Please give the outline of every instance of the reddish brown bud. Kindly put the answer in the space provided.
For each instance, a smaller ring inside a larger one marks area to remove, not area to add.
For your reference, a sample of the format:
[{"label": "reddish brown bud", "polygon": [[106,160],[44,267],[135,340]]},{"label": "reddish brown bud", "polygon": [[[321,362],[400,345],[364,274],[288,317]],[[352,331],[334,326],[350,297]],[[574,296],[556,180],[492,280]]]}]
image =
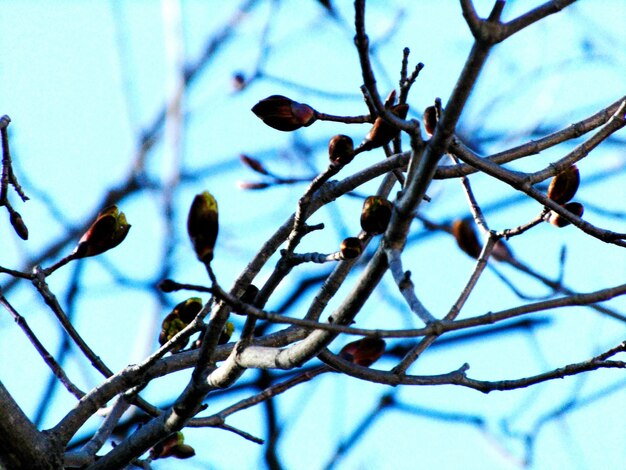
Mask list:
[{"label": "reddish brown bud", "polygon": [[240,157],[241,162],[256,172],[265,175],[269,175],[269,172],[259,160],[253,158],[243,154]]},{"label": "reddish brown bud", "polygon": [[10,216],[10,222],[13,227],[15,231],[21,239],[26,240],[28,239],[28,229],[25,224],[20,214],[16,211],[11,211]]},{"label": "reddish brown bud", "polygon": [[336,135],[330,140],[328,148],[330,162],[336,165],[347,165],[354,157],[354,146],[353,141],[348,135]]},{"label": "reddish brown bud", "polygon": [[[551,210],[548,220],[551,224],[556,226],[560,228],[570,225],[570,222],[559,214]],[[573,214],[579,217],[582,217],[584,210],[584,206],[577,202],[570,202],[562,206]]]},{"label": "reddish brown bud", "polygon": [[353,259],[359,257],[363,250],[363,243],[359,238],[355,237],[348,237],[342,241],[340,249],[342,257],[345,259]]},{"label": "reddish brown bud", "polygon": [[425,109],[423,116],[423,121],[424,127],[426,132],[429,137],[433,135],[438,121],[437,114],[437,110],[435,106],[430,106]]},{"label": "reddish brown bud", "polygon": [[213,252],[218,233],[219,226],[218,221],[218,208],[217,201],[207,190],[194,198],[188,215],[187,226],[189,236],[192,243],[198,259],[204,263],[209,263],[213,258]]},{"label": "reddish brown bud", "polygon": [[265,189],[273,185],[271,183],[263,182],[253,182],[243,181],[239,181],[238,180],[237,185],[240,189],[249,190],[256,190]]},{"label": "reddish brown bud", "polygon": [[343,358],[356,364],[361,366],[368,367],[378,360],[381,357],[385,350],[386,345],[385,341],[380,338],[368,337],[349,343],[343,347],[339,354]]},{"label": "reddish brown bud", "polygon": [[369,196],[365,201],[362,209],[360,221],[362,229],[366,232],[375,235],[384,233],[390,220],[393,206],[387,199],[377,196]]},{"label": "reddish brown bud", "polygon": [[[399,134],[400,130],[391,124],[388,123],[380,116],[376,118],[372,127],[361,144],[361,148],[364,150],[368,150],[380,147],[387,144]],[[391,112],[400,119],[405,119],[407,115],[409,107],[407,104],[399,104],[391,107]]]},{"label": "reddish brown bud", "polygon": [[310,126],[317,118],[317,112],[313,108],[306,104],[299,103],[281,95],[273,95],[258,102],[251,110],[267,125],[275,129],[283,131],[292,131],[304,127]]},{"label": "reddish brown bud", "polygon": [[98,214],[96,219],[81,238],[75,251],[78,258],[93,256],[100,254],[119,245],[125,238],[131,226],[128,224],[124,213],[119,211],[118,207],[114,205],[106,208]]},{"label": "reddish brown bud", "polygon": [[547,197],[559,204],[564,204],[572,199],[576,193],[580,183],[580,178],[579,171],[576,165],[572,165],[572,166],[558,174],[553,178],[548,188]]},{"label": "reddish brown bud", "polygon": [[455,220],[452,225],[452,232],[459,247],[467,254],[473,258],[477,259],[479,256],[482,248],[472,225],[470,221],[466,219],[462,220]]}]

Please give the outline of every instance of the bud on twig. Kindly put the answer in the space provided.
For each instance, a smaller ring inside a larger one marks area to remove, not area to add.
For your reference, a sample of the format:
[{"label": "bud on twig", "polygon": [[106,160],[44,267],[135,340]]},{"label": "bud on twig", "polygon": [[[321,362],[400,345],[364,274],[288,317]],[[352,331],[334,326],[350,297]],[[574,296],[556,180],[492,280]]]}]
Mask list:
[{"label": "bud on twig", "polygon": [[267,125],[275,129],[283,131],[292,131],[304,127],[310,126],[317,118],[317,112],[313,108],[306,104],[299,103],[281,95],[273,95],[258,102],[251,110]]},{"label": "bud on twig", "polygon": [[113,205],[106,208],[98,214],[96,219],[81,238],[74,252],[76,258],[81,258],[93,256],[100,254],[119,245],[125,238],[131,226],[127,221],[124,213],[119,211],[117,206]]},{"label": "bud on twig", "polygon": [[[178,315],[172,312],[167,315],[162,322],[161,329],[158,340],[160,345],[162,346],[172,339],[177,334],[187,326],[178,316]],[[178,352],[187,345],[187,340],[185,342],[176,346],[171,349],[172,353]]]},{"label": "bud on twig", "polygon": [[[566,219],[559,214],[553,211],[551,211],[548,219],[549,223],[556,226],[560,228],[570,225],[571,222]],[[563,207],[578,217],[582,217],[584,211],[584,207],[581,203],[575,202],[569,202],[565,204],[564,203]]]},{"label": "bud on twig", "polygon": [[382,234],[386,229],[391,217],[393,205],[387,199],[377,196],[370,196],[365,199],[360,220],[361,226],[364,231],[373,235]]},{"label": "bud on twig", "polygon": [[343,347],[339,354],[339,356],[360,366],[368,367],[378,360],[381,357],[385,350],[386,345],[385,341],[380,338],[367,337],[350,343],[349,343]]},{"label": "bud on twig", "polygon": [[348,164],[354,157],[354,148],[353,141],[349,136],[340,134],[335,136],[330,140],[328,150],[331,163],[342,166]]},{"label": "bud on twig", "polygon": [[462,220],[455,220],[452,225],[452,233],[458,245],[463,251],[474,259],[478,258],[482,249],[470,220],[464,219]]},{"label": "bud on twig", "polygon": [[271,186],[272,186],[272,184],[267,182],[256,182],[242,181],[238,181],[237,184],[238,188],[245,190],[258,190],[265,189]]},{"label": "bud on twig", "polygon": [[433,135],[437,124],[438,119],[437,114],[437,110],[435,106],[430,106],[425,109],[423,116],[423,121],[424,127],[426,132],[429,137]]},{"label": "bud on twig", "polygon": [[[203,304],[201,299],[197,297],[192,297],[176,305],[172,311],[167,315],[163,321],[159,337],[159,344],[163,345],[169,341],[192,322],[202,308]],[[171,349],[172,353],[179,351],[186,346],[187,342],[183,343]]]},{"label": "bud on twig", "polygon": [[176,305],[176,306],[171,313],[176,313],[185,324],[190,324],[201,310],[203,306],[202,300],[197,297],[192,297]]},{"label": "bud on twig", "polygon": [[207,191],[195,196],[190,209],[187,222],[187,227],[189,236],[197,256],[199,260],[206,264],[210,263],[213,258],[213,252],[218,233],[219,226],[218,221],[218,207],[217,202],[213,196]]},{"label": "bud on twig", "polygon": [[[400,130],[393,125],[388,123],[380,116],[376,118],[371,129],[360,146],[361,150],[369,150],[380,147],[387,144],[399,134]],[[405,119],[407,115],[409,107],[407,104],[399,104],[392,107],[390,111],[400,119]]]},{"label": "bud on twig", "polygon": [[10,214],[10,222],[13,227],[15,231],[21,239],[26,240],[28,239],[28,229],[23,220],[21,216],[18,212],[13,210]]},{"label": "bud on twig", "polygon": [[159,442],[153,447],[150,450],[150,458],[153,460],[169,457],[175,457],[181,459],[189,458],[195,455],[195,450],[190,446],[184,443],[184,437],[183,433],[179,431],[171,434]]},{"label": "bud on twig", "polygon": [[240,159],[243,163],[254,171],[263,175],[270,175],[270,173],[259,160],[253,158],[244,154],[240,154]]},{"label": "bud on twig", "polygon": [[340,248],[341,255],[343,259],[352,259],[356,258],[362,254],[363,248],[363,243],[359,238],[355,237],[348,237],[342,241]]},{"label": "bud on twig", "polygon": [[559,204],[564,204],[571,200],[576,193],[580,183],[580,178],[579,171],[576,165],[572,165],[572,166],[558,174],[553,178],[548,188],[547,197]]}]

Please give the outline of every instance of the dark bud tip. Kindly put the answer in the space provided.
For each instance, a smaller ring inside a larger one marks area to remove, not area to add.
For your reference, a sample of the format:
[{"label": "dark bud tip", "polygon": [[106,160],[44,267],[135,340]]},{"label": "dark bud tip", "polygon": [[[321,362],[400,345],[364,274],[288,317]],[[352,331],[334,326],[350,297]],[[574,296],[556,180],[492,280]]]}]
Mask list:
[{"label": "dark bud tip", "polygon": [[470,221],[466,219],[461,220],[455,220],[452,225],[452,233],[458,245],[463,251],[474,259],[478,258],[482,249],[475,231]]},{"label": "dark bud tip", "polygon": [[377,196],[369,196],[364,202],[360,219],[361,227],[365,232],[375,235],[384,233],[390,220],[392,212],[392,204],[387,199]]},{"label": "dark bud tip", "polygon": [[[550,224],[560,228],[567,226],[572,223],[566,219],[559,214],[551,210],[548,220]],[[575,202],[569,202],[563,205],[563,207],[573,214],[581,218],[584,212],[584,207],[581,203]]]},{"label": "dark bud tip", "polygon": [[354,157],[354,146],[353,141],[349,136],[340,134],[335,136],[329,141],[328,152],[331,163],[342,166],[348,164]]},{"label": "dark bud tip", "polygon": [[352,259],[356,258],[362,254],[363,248],[363,243],[359,238],[355,237],[348,237],[342,241],[340,249],[342,257],[345,259]]},{"label": "dark bud tip", "polygon": [[273,95],[258,102],[252,109],[253,113],[263,121],[267,125],[275,129],[283,131],[293,131],[303,127],[310,126],[317,118],[317,113],[313,108],[306,104],[299,103],[281,95]]},{"label": "dark bud tip", "polygon": [[349,343],[343,347],[339,354],[339,356],[355,364],[365,367],[369,367],[381,357],[385,350],[386,345],[385,341],[380,338],[367,337],[350,343]]},{"label": "dark bud tip", "polygon": [[247,166],[254,171],[263,175],[268,175],[269,173],[268,171],[260,161],[244,154],[239,156],[243,164]]},{"label": "dark bud tip", "polygon": [[23,220],[20,214],[16,211],[12,211],[10,215],[10,222],[13,227],[15,231],[21,239],[26,240],[28,239],[28,229]]},{"label": "dark bud tip", "polygon": [[260,190],[265,189],[271,186],[272,186],[272,184],[267,182],[255,182],[243,181],[239,181],[238,180],[237,185],[240,189],[247,190]]}]

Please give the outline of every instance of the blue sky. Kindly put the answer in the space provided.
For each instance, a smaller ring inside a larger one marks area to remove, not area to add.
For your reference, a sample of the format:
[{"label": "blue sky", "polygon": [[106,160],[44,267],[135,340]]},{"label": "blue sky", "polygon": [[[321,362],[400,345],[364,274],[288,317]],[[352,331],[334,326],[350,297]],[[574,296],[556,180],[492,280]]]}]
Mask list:
[{"label": "blue sky", "polygon": [[[182,146],[167,138],[159,141],[148,157],[146,177],[158,184],[169,182],[180,158],[184,183],[174,194],[176,234],[166,232],[162,218],[163,194],[150,190],[124,201],[122,208],[133,226],[126,241],[113,252],[84,262],[85,289],[77,301],[75,325],[114,370],[139,360],[155,348],[156,327],[168,309],[142,288],[160,273],[164,237],[175,236],[172,277],[184,282],[206,282],[204,268],[195,261],[184,230],[185,212],[195,193],[208,188],[220,203],[220,235],[214,267],[223,286],[229,286],[261,244],[293,212],[303,184],[253,192],[239,191],[236,182],[257,178],[237,161],[242,152],[261,159],[273,170],[285,176],[309,176],[326,166],[326,142],[335,133],[348,133],[358,143],[368,128],[322,122],[293,134],[281,133],[263,125],[249,110],[260,99],[279,92],[331,114],[360,114],[367,112],[359,95],[360,74],[353,42],[351,2],[336,2],[341,22],[331,20],[314,0],[294,2],[259,2],[185,93]],[[169,98],[178,75],[167,55],[167,38],[177,31],[171,15],[164,22],[163,7],[177,2],[60,2],[7,1],[0,14],[0,113],[11,116],[11,144],[18,174],[32,200],[15,204],[31,230],[27,244],[16,238],[7,223],[0,226],[0,266],[16,268],[90,214],[108,189],[122,180],[132,165],[138,137]],[[594,402],[593,395],[619,382],[621,375],[607,370],[519,391],[486,395],[453,387],[401,389],[397,397],[416,408],[478,415],[486,419],[483,427],[394,410],[385,412],[338,468],[410,468],[417,459],[423,467],[517,469],[525,454],[519,433],[531,432],[543,417],[571,398],[591,401],[560,419],[549,420],[537,435],[533,468],[617,468],[625,459],[623,389]],[[460,134],[486,140],[481,150],[487,154],[524,142],[535,129],[562,127],[591,114],[624,95],[626,9],[624,3],[582,1],[495,48],[461,120]],[[472,43],[457,2],[369,1],[368,3],[367,20],[381,93],[389,92],[397,80],[403,46],[411,49],[410,63],[425,63],[409,101],[413,118],[438,95],[445,104]],[[541,316],[552,321],[535,332],[434,349],[411,373],[445,373],[468,361],[472,377],[493,380],[523,376],[586,359],[624,339],[624,324],[580,307]],[[287,468],[321,468],[337,445],[387,389],[330,374],[281,397],[278,414],[286,421],[280,453]],[[515,253],[539,272],[555,278],[561,246],[567,246],[565,283],[581,293],[623,283],[626,265],[622,249],[591,240],[572,227],[560,230],[545,224],[510,243]],[[408,248],[407,259],[421,300],[434,314],[442,317],[473,269],[473,261],[457,249],[451,236],[426,237]],[[592,223],[624,233],[624,137],[618,134],[616,143],[608,143],[579,165],[583,182],[578,197],[590,206],[584,217]],[[0,378],[31,414],[47,379],[47,369],[7,315],[0,316]],[[188,468],[256,468],[260,447],[220,430],[189,430],[184,434],[200,455]],[[232,14],[237,3],[181,1],[182,58],[186,64],[196,62],[205,44]],[[321,210],[310,222],[325,222],[328,229],[305,240],[301,250],[332,252],[343,238],[358,232],[359,199],[343,198],[330,209]],[[420,325],[406,313],[389,277],[359,318],[359,326],[400,328]],[[8,295],[53,352],[60,337],[52,317],[25,281]],[[475,289],[462,315],[468,316],[515,306],[521,302],[489,271]],[[458,181],[434,182],[424,214],[434,220],[449,220],[469,213]],[[535,202],[523,202],[487,212],[492,229],[511,228],[532,218],[542,209]],[[237,94],[230,82],[234,72],[252,73],[259,53],[259,41],[269,17],[269,53],[262,77]],[[479,202],[488,205],[516,195],[515,191],[478,174],[471,180]],[[188,372],[145,390],[146,399],[166,402],[180,393]],[[521,170],[540,169],[572,149],[579,140],[511,166]],[[83,359],[73,357],[65,367],[83,388],[96,386],[98,378]],[[232,424],[263,436],[262,410],[254,409],[233,417]],[[546,295],[546,288],[507,267],[499,269],[529,295]],[[60,389],[44,425],[53,425],[74,401]],[[74,267],[70,266],[50,277],[50,287],[63,299]],[[510,1],[503,18],[511,18],[540,2]],[[275,309],[307,271],[303,269],[277,291]],[[372,151],[354,162],[353,172],[383,157]],[[599,183],[584,183],[599,171],[613,174]],[[210,403],[213,412],[233,401],[233,396]],[[297,302],[293,315],[303,313],[310,295]],[[593,207],[622,212],[622,218],[610,218]],[[479,13],[487,14],[492,2],[476,2]],[[617,310],[626,310],[623,298],[606,304]],[[274,264],[271,260],[258,281],[265,280]],[[184,293],[170,296],[171,305],[183,299]],[[361,192],[374,191],[379,182],[371,182]],[[179,468],[168,461],[154,468]],[[347,339],[339,339],[332,347],[336,352]],[[382,361],[377,367],[391,368],[391,361]],[[132,282],[123,286],[119,273]]]}]

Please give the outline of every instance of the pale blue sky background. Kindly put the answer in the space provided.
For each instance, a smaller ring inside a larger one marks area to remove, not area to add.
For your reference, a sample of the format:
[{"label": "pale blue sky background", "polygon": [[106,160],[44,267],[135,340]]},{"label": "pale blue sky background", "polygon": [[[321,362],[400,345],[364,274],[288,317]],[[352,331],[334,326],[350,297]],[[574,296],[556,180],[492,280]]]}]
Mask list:
[{"label": "pale blue sky background", "polygon": [[[29,242],[18,240],[7,223],[0,224],[0,265],[14,268],[62,235],[65,224],[78,224],[130,169],[137,137],[167,100],[173,75],[166,59],[165,30],[161,2],[3,1],[0,16],[0,113],[11,116],[11,142],[17,174],[32,199],[25,205],[12,199],[30,228]],[[184,231],[185,212],[194,194],[208,188],[220,202],[220,235],[214,266],[221,283],[228,286],[267,237],[292,213],[304,185],[248,193],[236,189],[237,181],[257,178],[237,162],[241,152],[263,159],[270,168],[286,176],[306,176],[326,166],[326,142],[336,133],[347,133],[360,142],[368,127],[320,123],[292,134],[267,128],[249,110],[258,100],[278,92],[332,114],[360,114],[366,111],[359,94],[361,79],[352,39],[352,2],[336,1],[341,22],[332,21],[314,0],[260,1],[190,88],[185,97],[186,122],[182,155],[184,173],[199,177],[176,192],[178,227],[174,277],[179,281],[206,282],[202,267],[195,260]],[[515,392],[484,394],[455,387],[401,389],[397,398],[416,407],[481,416],[486,420],[483,428],[392,410],[367,432],[338,468],[443,468],[518,469],[525,453],[519,434],[531,432],[544,417],[570,397],[584,400],[622,380],[618,391],[573,411],[563,420],[550,420],[537,435],[533,468],[619,469],[626,459],[624,374],[608,370]],[[624,95],[626,5],[619,1],[584,0],[523,32],[495,49],[460,123],[462,136],[498,136],[484,151],[498,151],[524,141],[533,129],[566,125],[589,115]],[[162,259],[162,196],[154,191],[125,201],[121,206],[133,226],[126,241],[113,252],[84,262],[86,289],[78,301],[75,325],[113,370],[139,360],[156,347],[156,325],[167,311],[139,287],[154,280]],[[414,118],[439,95],[445,104],[472,42],[457,1],[368,1],[367,22],[372,43],[394,31],[376,50],[377,76],[382,94],[396,84],[403,46],[412,49],[410,64],[426,63],[409,100]],[[591,357],[624,339],[625,325],[585,309],[542,315],[552,322],[535,332],[435,349],[410,371],[416,374],[447,372],[468,361],[472,377],[484,379],[518,378]],[[278,414],[286,420],[279,453],[287,468],[322,468],[338,443],[388,389],[328,374],[281,397]],[[624,283],[626,272],[624,250],[589,239],[573,228],[559,230],[545,224],[510,243],[518,257],[549,277],[557,276],[559,249],[568,246],[565,283],[583,292]],[[471,272],[473,262],[457,249],[451,236],[426,237],[408,249],[406,262],[413,273],[418,296],[435,315],[444,315]],[[585,219],[618,232],[626,232],[623,131],[617,145],[608,144],[579,165],[583,181],[577,200],[623,213],[619,220],[588,209]],[[0,315],[0,377],[28,413],[34,412],[49,372],[8,315]],[[224,431],[193,429],[184,433],[199,455],[192,461],[155,463],[153,468],[256,468],[262,448]],[[181,1],[185,61],[196,61],[205,44],[240,2]],[[325,222],[328,229],[307,238],[300,249],[333,252],[343,237],[357,234],[360,200],[345,197],[332,208],[318,212],[310,222]],[[419,326],[407,313],[388,278],[358,320],[363,327],[398,327]],[[60,338],[54,320],[25,281],[8,296],[53,352]],[[251,73],[257,58],[259,39],[270,16],[268,75],[339,95],[327,96],[265,78],[240,93],[234,93],[230,83],[233,72]],[[515,306],[521,302],[489,271],[471,295],[463,317]],[[458,181],[435,182],[429,191],[434,201],[423,209],[428,217],[444,220],[468,214]],[[531,219],[541,208],[533,201],[488,212],[488,220],[494,230],[512,227]],[[161,140],[149,156],[148,177],[158,182],[169,181],[174,153]],[[148,387],[145,398],[166,403],[181,391],[189,376],[187,371]],[[516,192],[478,175],[471,179],[479,202],[488,205]],[[98,377],[81,358],[67,362],[66,372],[84,389],[97,385]],[[263,437],[261,408],[234,415],[228,423]],[[514,166],[522,170],[538,169],[563,156],[573,146],[564,145]],[[545,288],[506,267],[499,268],[527,294],[545,295]],[[53,425],[75,401],[61,389],[44,425]],[[63,299],[72,266],[51,276],[50,287]],[[510,19],[541,2],[509,1],[504,17]],[[353,163],[354,172],[382,157],[372,151]],[[584,184],[587,177],[608,170],[614,176],[598,184]],[[276,308],[294,287],[286,282],[268,308]],[[109,267],[135,281],[135,286],[121,286]],[[234,402],[232,398],[210,402],[210,412]],[[607,305],[626,312],[626,301],[618,298]],[[476,2],[480,14],[487,14],[492,2]],[[290,146],[294,141],[311,152],[296,154]],[[302,315],[309,296],[291,313]],[[266,279],[274,263],[270,261],[258,280]],[[185,298],[181,293],[168,296],[173,304]],[[51,198],[58,213],[51,212],[44,202]],[[336,351],[349,339],[341,338],[332,347]],[[375,191],[378,180],[360,192]],[[307,271],[295,270],[294,282]],[[377,367],[393,367],[384,360]]]}]

